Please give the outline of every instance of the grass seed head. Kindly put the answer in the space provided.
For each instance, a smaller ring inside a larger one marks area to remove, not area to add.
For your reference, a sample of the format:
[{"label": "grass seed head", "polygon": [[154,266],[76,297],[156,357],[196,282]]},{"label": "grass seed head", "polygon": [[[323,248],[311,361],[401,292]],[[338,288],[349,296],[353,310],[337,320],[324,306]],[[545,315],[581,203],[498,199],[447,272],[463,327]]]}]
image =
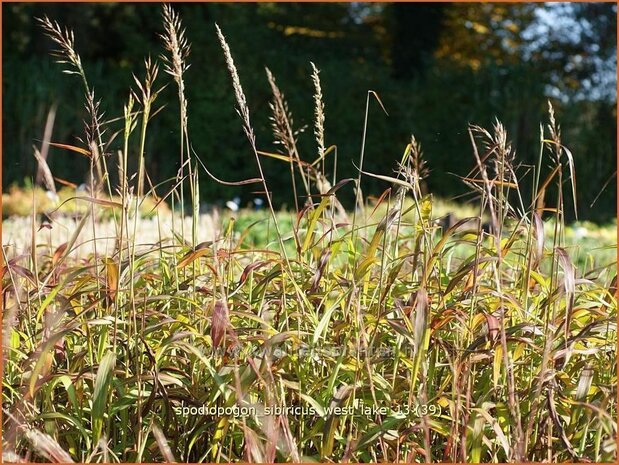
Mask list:
[{"label": "grass seed head", "polygon": [[255,139],[252,127],[251,128],[249,108],[247,104],[246,98],[241,85],[236,66],[229,47],[221,30],[217,24],[215,25],[218,38],[223,51],[225,60],[233,82],[233,88],[237,102],[237,111],[241,118],[243,123],[243,126],[247,136],[253,144]]},{"label": "grass seed head", "polygon": [[323,157],[325,152],[324,133],[324,126],[325,118],[323,97],[319,75],[319,71],[313,62],[311,62],[312,70],[312,81],[314,85],[314,100],[315,128],[314,132],[318,148],[319,159]]}]

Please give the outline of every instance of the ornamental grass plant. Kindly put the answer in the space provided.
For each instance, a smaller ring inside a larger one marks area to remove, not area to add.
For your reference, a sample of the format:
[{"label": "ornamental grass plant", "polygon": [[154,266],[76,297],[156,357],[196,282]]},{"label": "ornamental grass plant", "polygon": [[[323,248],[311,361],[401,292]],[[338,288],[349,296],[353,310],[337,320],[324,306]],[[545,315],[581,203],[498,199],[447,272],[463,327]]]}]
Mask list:
[{"label": "ornamental grass plant", "polygon": [[[328,108],[324,106],[318,66],[308,62],[308,76],[316,92],[306,100],[315,110],[316,153],[300,153],[295,142],[299,133],[275,76],[266,68],[265,82],[272,90],[272,134],[282,149],[277,154],[261,150],[242,85],[242,73],[259,70],[237,70],[223,31],[217,25],[212,38],[221,44],[248,147],[247,162],[256,164],[255,179],[223,180],[208,170],[209,155],[192,146],[188,123],[192,108],[185,96],[184,74],[189,69],[190,45],[177,12],[164,5],[161,58],[147,58],[127,98],[122,118],[107,120],[99,112],[71,32],[45,17],[39,23],[57,47],[58,62],[82,84],[89,115],[82,146],[62,144],[71,156],[87,156],[90,162],[90,183],[65,240],[59,246],[47,240],[34,204],[27,223],[30,241],[18,249],[3,242],[3,452],[5,461],[102,462],[347,462],[431,462],[616,461],[616,259],[575,262],[575,255],[586,254],[570,241],[564,213],[580,207],[567,200],[587,182],[576,182],[571,151],[564,145],[552,105],[541,128],[537,165],[522,167],[499,120],[490,128],[469,126],[472,171],[461,179],[478,198],[471,213],[446,224],[422,181],[432,167],[424,158],[418,137],[400,143],[392,174],[371,173],[364,169],[365,141],[371,134],[370,113],[384,111],[378,92],[368,91],[357,178],[337,178],[338,150],[328,139]],[[166,108],[159,95],[163,86],[175,86],[179,105],[179,170],[175,177],[156,184],[149,176],[145,142],[153,136],[148,123]],[[200,177],[212,182],[252,186],[266,201],[265,216],[244,211],[212,217],[207,237],[200,219]],[[271,203],[267,173],[261,168],[264,157],[276,158],[291,175],[292,212],[276,211]],[[363,179],[378,178],[391,186],[373,200],[363,194]],[[87,253],[76,255],[86,229],[93,244]],[[61,210],[48,210],[50,228],[59,228]],[[146,221],[157,234],[146,241],[141,229]],[[120,151],[109,153],[113,136],[122,141]],[[533,180],[531,193],[520,188],[526,176]],[[355,208],[346,212],[344,199],[354,198]],[[555,192],[553,205],[545,202],[547,192]],[[50,172],[43,157],[38,158],[42,170]],[[148,201],[150,220],[141,215]]]}]

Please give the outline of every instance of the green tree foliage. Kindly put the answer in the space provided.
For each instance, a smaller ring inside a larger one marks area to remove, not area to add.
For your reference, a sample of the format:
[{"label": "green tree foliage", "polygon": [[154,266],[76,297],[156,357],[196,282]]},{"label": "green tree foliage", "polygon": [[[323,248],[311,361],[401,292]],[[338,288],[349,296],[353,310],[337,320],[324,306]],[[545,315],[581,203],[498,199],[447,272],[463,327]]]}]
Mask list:
[{"label": "green tree foliage", "polygon": [[[271,95],[263,67],[270,67],[287,99],[297,129],[309,128],[298,136],[302,158],[312,161],[317,153],[311,127],[313,119],[311,60],[320,68],[326,111],[326,145],[338,144],[338,178],[353,176],[360,148],[367,90],[377,91],[390,116],[371,103],[365,165],[368,171],[389,172],[413,133],[423,145],[431,171],[427,184],[435,193],[449,198],[465,191],[454,175],[465,175],[474,164],[467,132],[468,123],[487,125],[496,117],[505,122],[523,165],[532,164],[539,150],[539,121],[544,118],[547,98],[551,97],[565,129],[564,140],[574,153],[581,187],[580,206],[589,206],[615,170],[616,95],[607,89],[614,89],[615,49],[616,5],[598,4],[569,6],[537,4],[303,4],[293,3],[211,4],[174,4],[181,13],[192,47],[186,79],[190,136],[194,150],[215,175],[228,181],[255,177],[255,167],[234,108],[233,96],[213,24],[217,21],[228,38],[250,106],[259,149],[276,152],[269,120]],[[59,105],[52,140],[78,145],[86,115],[81,91],[73,76],[65,76],[49,56],[50,46],[34,19],[44,14],[75,31],[75,42],[107,120],[120,116],[133,82],[132,73],[141,76],[144,58],[163,51],[158,35],[162,30],[159,4],[103,4],[8,4],[3,7],[3,115],[3,187],[35,175],[32,144],[40,145],[47,113],[54,104]],[[158,101],[167,107],[152,120],[153,135],[146,143],[147,171],[156,182],[171,179],[179,168],[178,134],[174,132],[178,115],[173,86],[168,86]],[[48,159],[55,176],[81,184],[88,164],[76,154],[53,148]],[[289,173],[278,160],[265,159],[264,165],[277,205],[292,205]],[[245,202],[252,197],[253,186],[229,188],[201,176],[200,191],[205,202],[241,195]],[[600,219],[614,216],[614,189],[606,188],[593,207],[581,210],[581,216]],[[386,187],[376,179],[364,180],[364,192],[378,194]],[[548,29],[548,14],[561,16],[566,25]],[[119,121],[108,124],[107,137],[120,130]],[[121,142],[117,137],[107,149],[114,155]],[[170,78],[161,74],[161,86]]]}]

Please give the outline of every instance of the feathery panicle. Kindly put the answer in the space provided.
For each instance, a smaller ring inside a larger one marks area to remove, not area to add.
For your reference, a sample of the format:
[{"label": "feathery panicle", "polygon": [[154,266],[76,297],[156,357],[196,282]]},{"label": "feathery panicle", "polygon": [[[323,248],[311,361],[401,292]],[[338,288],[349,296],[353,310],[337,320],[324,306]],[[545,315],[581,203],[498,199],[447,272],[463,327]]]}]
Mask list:
[{"label": "feathery panicle", "polygon": [[135,100],[133,92],[129,92],[129,97],[127,102],[124,106],[123,111],[125,124],[125,128],[128,133],[136,119],[137,118],[137,114],[133,112],[133,108],[135,103]]},{"label": "feathery panicle", "polygon": [[[86,142],[89,147],[93,143],[99,145],[105,132],[102,128],[103,118],[105,114],[100,112],[100,108],[101,100],[96,100],[94,90],[92,90],[87,93],[85,107],[90,117],[90,121],[84,121],[84,128],[86,136]],[[99,147],[100,151],[103,147]]]},{"label": "feathery panicle", "polygon": [[[325,175],[324,164],[324,157],[326,153],[324,138],[324,128],[325,118],[323,96],[319,75],[319,71],[313,62],[310,62],[312,69],[312,80],[314,87],[314,105],[315,123],[314,134],[316,139],[318,150],[318,159],[322,161],[317,169],[313,171],[316,178],[316,186],[322,195],[326,194],[332,187]],[[337,198],[333,196],[332,200],[340,218],[346,218],[345,210]]]},{"label": "feathery panicle", "polygon": [[254,133],[250,123],[249,110],[243,90],[241,86],[237,70],[232,57],[230,49],[221,30],[216,23],[216,30],[233,83],[233,87],[238,105],[237,111],[242,120],[245,133],[254,153],[257,166],[271,216],[274,223],[281,251],[289,270],[290,265],[275,212],[266,180],[256,145],[256,141]]},{"label": "feathery panicle", "polygon": [[289,110],[287,102],[284,95],[280,90],[273,75],[269,69],[265,68],[267,76],[273,95],[273,100],[269,105],[272,111],[271,122],[276,144],[283,145],[288,155],[294,157],[298,155],[296,147],[298,133],[299,135],[305,128],[295,130],[292,114]]},{"label": "feathery panicle", "polygon": [[140,143],[138,169],[138,177],[137,192],[138,198],[142,197],[144,190],[145,170],[144,153],[146,129],[149,121],[152,116],[152,106],[161,90],[153,90],[154,84],[157,78],[159,69],[157,64],[152,62],[149,56],[145,61],[146,72],[143,84],[134,74],[134,79],[136,84],[140,90],[141,96],[134,92],[134,99],[142,105],[142,123]]},{"label": "feathery panicle", "polygon": [[[488,171],[486,166],[486,162],[489,156],[495,152],[495,149],[491,148],[492,135],[485,129],[479,126],[470,124],[469,129],[469,134],[471,141],[476,164],[476,168],[469,173],[474,179],[475,174],[481,175],[482,183],[477,182],[473,179],[467,180],[465,177],[464,183],[480,194],[482,199],[486,196],[485,200],[488,204],[492,219],[493,224],[497,224],[495,210],[494,206],[496,201],[493,191],[491,182],[488,175]],[[489,151],[482,156],[480,156],[475,136],[480,134],[484,139],[485,144]]]},{"label": "feathery panicle", "polygon": [[418,182],[427,177],[429,171],[426,165],[426,162],[423,158],[423,154],[420,143],[417,140],[412,134],[411,137],[410,147],[411,161],[411,166],[414,174]]},{"label": "feathery panicle", "polygon": [[507,133],[502,123],[496,118],[493,126],[494,134],[493,141],[498,148],[500,152],[507,154],[511,154],[511,144],[507,140]]},{"label": "feathery panicle", "polygon": [[[421,181],[428,175],[428,171],[425,160],[422,157],[423,153],[420,144],[412,134],[411,137],[411,141],[406,148],[405,153],[402,159],[398,164],[397,174],[403,177],[406,182],[412,187],[412,194],[418,199],[421,195]],[[407,189],[403,187],[399,189],[400,195],[404,195]]]},{"label": "feathery panicle", "polygon": [[83,121],[84,126],[85,140],[80,139],[90,148],[92,155],[91,160],[97,171],[90,174],[96,174],[96,181],[101,181],[103,178],[103,170],[101,158],[104,155],[102,137],[106,130],[102,130],[104,113],[100,113],[100,101],[95,98],[94,90],[89,90],[86,94],[85,108],[91,119]]},{"label": "feathery panicle", "polygon": [[150,56],[144,60],[146,73],[143,84],[136,75],[133,76],[136,84],[140,90],[140,95],[134,92],[133,93],[134,99],[139,102],[143,106],[150,106],[156,98],[159,91],[153,92],[153,87],[158,75],[159,69],[158,65],[151,60]]},{"label": "feathery panicle", "polygon": [[[164,70],[174,78],[178,88],[178,94],[180,109],[180,115],[182,127],[181,149],[181,164],[184,164],[185,152],[190,156],[188,148],[184,147],[184,143],[188,145],[188,103],[185,93],[184,73],[188,70],[190,66],[187,61],[190,51],[190,45],[185,36],[185,29],[182,28],[180,17],[172,8],[170,4],[165,4],[163,8],[163,13],[165,33],[159,36],[163,39],[165,49],[169,52],[170,56],[162,54],[161,58],[164,63]],[[188,171],[191,173],[191,166]]]},{"label": "feathery panicle", "polygon": [[[177,182],[180,186],[180,198],[181,210],[184,211],[184,183],[180,180],[184,177],[185,167],[185,158],[191,159],[188,125],[188,101],[185,94],[184,72],[190,67],[187,61],[190,51],[190,45],[185,37],[185,29],[183,29],[180,17],[169,4],[164,4],[163,9],[163,20],[165,32],[161,37],[164,43],[165,49],[169,52],[169,56],[163,55],[161,56],[165,66],[165,71],[173,77],[177,85],[181,127],[180,142],[180,156],[181,168],[177,175]],[[196,203],[198,186],[193,184],[195,178],[192,172],[192,164],[190,160],[187,166],[193,208],[194,212],[197,207]],[[197,221],[194,217],[192,224],[192,239],[195,245],[197,230]],[[181,223],[181,230],[184,231],[184,223]]]},{"label": "feathery panicle", "polygon": [[161,57],[165,64],[165,71],[172,76],[173,76],[178,85],[182,85],[183,75],[190,65],[185,62],[190,52],[190,45],[185,36],[185,29],[182,28],[182,24],[179,16],[169,4],[163,5],[163,13],[165,33],[160,35],[164,43],[165,49],[170,53],[169,57],[162,54]]},{"label": "feathery panicle", "polygon": [[312,80],[314,85],[315,121],[315,128],[314,133],[317,141],[319,158],[323,157],[325,152],[324,133],[324,121],[325,123],[324,104],[319,75],[319,71],[313,62],[310,62],[312,67]]},{"label": "feathery panicle", "polygon": [[63,70],[68,74],[79,74],[83,73],[80,55],[76,52],[74,44],[74,36],[73,32],[65,27],[64,31],[56,21],[52,21],[46,16],[42,18],[37,18],[38,22],[40,23],[46,34],[52,41],[58,45],[59,49],[53,51],[52,56],[56,57],[58,63],[65,64],[71,64],[76,70]]},{"label": "feathery panicle", "polygon": [[[105,159],[101,160],[100,156],[104,155],[103,132],[101,128],[103,115],[99,113],[100,102],[95,100],[94,91],[90,87],[80,57],[75,48],[75,44],[73,31],[66,28],[63,30],[57,22],[53,22],[46,16],[38,19],[46,34],[59,48],[51,54],[57,58],[57,63],[70,65],[68,69],[64,69],[63,73],[79,75],[83,83],[86,96],[86,107],[90,117],[90,123],[85,123],[86,127],[86,143],[90,146],[97,146],[97,158],[93,158],[94,165],[96,166],[98,179],[100,182],[104,179],[103,170],[107,172],[107,168]],[[109,195],[112,196],[112,189],[108,179],[107,186]]]},{"label": "feathery panicle", "polygon": [[244,130],[253,145],[255,142],[255,137],[250,122],[249,108],[243,91],[235,64],[229,47],[221,30],[217,24],[215,24],[217,35],[224,53],[224,57],[233,82],[233,87],[238,106],[237,111],[243,122]]},{"label": "feathery panicle", "polygon": [[511,161],[514,157],[515,154],[512,150],[511,144],[507,139],[507,133],[502,123],[496,119],[493,125],[493,133],[477,125],[471,125],[472,132],[479,134],[483,139],[484,146],[487,150],[487,154],[483,158],[487,159],[490,155],[494,155],[494,158],[503,157],[507,160]]},{"label": "feathery panicle", "polygon": [[547,141],[546,144],[552,154],[553,154],[555,163],[559,163],[561,155],[561,135],[560,126],[556,122],[554,110],[552,103],[548,99],[548,106],[549,124],[547,125],[550,135],[550,141]]},{"label": "feathery panicle", "polygon": [[265,68],[268,81],[272,90],[273,96],[272,102],[269,105],[272,111],[272,116],[270,117],[272,129],[275,139],[275,143],[284,147],[287,156],[293,156],[296,140],[292,132],[292,116],[288,109],[288,106],[283,95],[277,85],[274,76],[268,68]]},{"label": "feathery panicle", "polygon": [[137,112],[133,112],[135,101],[133,93],[131,90],[128,100],[123,109],[124,121],[124,139],[123,154],[120,159],[119,173],[122,172],[119,176],[120,186],[124,196],[128,194],[128,174],[127,172],[128,150],[129,139],[131,134],[135,127],[138,116]]},{"label": "feathery panicle", "polygon": [[516,183],[517,181],[514,173],[512,167],[515,156],[515,152],[512,148],[511,142],[507,138],[507,132],[503,124],[496,119],[492,129],[494,133],[489,146],[490,149],[495,149],[495,157],[493,158],[495,175],[501,182]]},{"label": "feathery panicle", "polygon": [[[485,129],[475,125],[470,125],[470,133],[476,158],[477,168],[468,174],[478,173],[483,181],[482,184],[471,179],[463,181],[475,191],[486,194],[493,217],[492,211],[502,209],[506,212],[514,212],[513,208],[509,201],[509,197],[498,193],[506,186],[515,186],[518,190],[518,182],[513,165],[515,154],[511,144],[508,140],[506,128],[497,119],[494,124],[492,133]],[[477,152],[474,140],[474,134],[481,136],[486,151],[481,157]]]},{"label": "feathery panicle", "polygon": [[552,104],[549,99],[548,103],[549,123],[548,127],[553,140],[556,140],[560,138],[560,127],[556,123],[554,111]]},{"label": "feathery panicle", "polygon": [[[480,135],[483,141],[483,145],[487,152],[479,159],[482,164],[490,161],[495,175],[503,172],[505,176],[510,177],[513,171],[511,168],[515,155],[511,143],[507,138],[507,133],[503,124],[495,120],[492,133],[482,127],[475,125],[470,126],[472,133]],[[507,179],[503,179],[502,181],[511,182]]]},{"label": "feathery panicle", "polygon": [[556,122],[555,116],[554,109],[550,101],[548,101],[548,106],[549,122],[548,127],[550,135],[550,142],[547,142],[547,145],[553,154],[555,158],[555,162],[559,163],[560,158],[561,154],[561,133],[560,126]]},{"label": "feathery panicle", "polygon": [[553,155],[554,161],[557,165],[561,164],[561,160],[564,154],[565,156],[570,174],[570,181],[572,192],[572,196],[574,212],[576,219],[578,219],[576,187],[576,181],[574,157],[570,150],[562,144],[560,126],[556,122],[554,109],[550,101],[548,101],[549,122],[548,127],[550,134],[550,141],[546,144]]},{"label": "feathery panicle", "polygon": [[[269,69],[265,67],[267,78],[273,93],[273,100],[269,105],[272,111],[272,116],[270,117],[272,129],[275,139],[275,143],[282,145],[285,149],[286,155],[290,157],[290,168],[293,191],[296,210],[298,211],[297,188],[294,173],[294,164],[295,160],[300,164],[300,159],[296,145],[297,141],[297,135],[304,130],[293,130],[293,119],[284,96],[280,90],[276,83],[275,78]],[[309,182],[302,168],[298,166],[307,195],[310,194]]]}]

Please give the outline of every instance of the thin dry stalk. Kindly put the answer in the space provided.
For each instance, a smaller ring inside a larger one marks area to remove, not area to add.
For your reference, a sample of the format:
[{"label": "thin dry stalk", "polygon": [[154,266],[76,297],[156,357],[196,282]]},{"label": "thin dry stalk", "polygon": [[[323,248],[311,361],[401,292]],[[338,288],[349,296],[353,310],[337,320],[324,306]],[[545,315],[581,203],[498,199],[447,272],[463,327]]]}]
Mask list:
[{"label": "thin dry stalk", "polygon": [[[514,170],[505,169],[512,163],[513,154],[507,140],[507,135],[502,125],[496,120],[493,135],[484,129],[477,126],[471,127],[469,131],[474,150],[475,159],[482,183],[483,188],[482,192],[487,200],[491,214],[497,252],[497,261],[493,267],[494,277],[497,293],[500,298],[499,308],[501,313],[500,332],[500,339],[503,361],[507,376],[508,404],[511,416],[515,424],[514,445],[512,449],[513,459],[520,462],[523,458],[525,453],[525,443],[517,398],[513,369],[513,365],[509,359],[505,326],[507,322],[504,311],[501,275],[501,266],[503,255],[501,248],[501,233],[504,221],[509,209],[509,203],[503,189],[504,184],[509,184],[510,179],[505,176]],[[473,134],[473,131],[480,133],[484,136],[488,155],[484,159],[494,154],[492,159],[495,175],[493,179],[489,178],[487,168],[479,155]],[[494,192],[498,185],[498,195]]]},{"label": "thin dry stalk", "polygon": [[[103,149],[102,138],[105,130],[101,130],[104,113],[100,113],[100,100],[95,100],[95,96],[94,91],[89,91],[86,96],[86,109],[91,118],[89,122],[84,121],[84,128],[86,136],[86,144],[90,147],[96,146],[96,151],[91,150],[91,160],[96,172],[97,180],[101,182],[104,178],[104,170],[102,165]],[[93,190],[92,194],[96,197],[96,193]],[[107,169],[105,171],[107,174]]]},{"label": "thin dry stalk", "polygon": [[244,131],[249,141],[253,151],[269,208],[277,233],[282,253],[290,269],[287,253],[284,245],[281,232],[273,206],[270,193],[265,178],[257,148],[253,129],[251,125],[249,110],[244,92],[241,86],[238,74],[230,49],[220,28],[216,24],[216,30],[224,55],[225,60],[232,79],[233,87],[237,102],[237,112],[241,118]]},{"label": "thin dry stalk", "polygon": [[[84,86],[86,98],[86,108],[90,116],[91,122],[86,124],[86,142],[89,147],[93,141],[95,141],[100,153],[103,154],[104,145],[102,140],[103,132],[101,129],[101,119],[103,115],[99,114],[99,106],[100,102],[95,101],[94,91],[90,89],[80,57],[75,48],[75,44],[73,31],[66,28],[63,30],[56,21],[53,22],[46,16],[42,18],[38,18],[38,21],[48,37],[59,47],[51,53],[58,63],[69,65],[63,72],[67,74],[75,74],[81,77]],[[97,168],[98,180],[102,181],[104,171],[107,175],[107,169],[105,160],[96,159],[94,161]],[[107,181],[108,193],[111,198],[112,192],[111,185],[108,177]]]},{"label": "thin dry stalk", "polygon": [[364,166],[365,148],[366,143],[369,112],[370,97],[374,96],[385,113],[388,114],[376,92],[368,90],[366,101],[363,131],[362,140],[359,159],[358,176],[356,180],[355,193],[355,206],[353,211],[351,240],[354,244],[357,211],[363,210],[363,197],[361,187],[361,177]]},{"label": "thin dry stalk", "polygon": [[573,207],[576,221],[578,219],[575,170],[574,159],[570,150],[561,143],[561,133],[560,126],[556,123],[554,109],[550,101],[548,101],[549,124],[548,127],[550,134],[552,140],[545,140],[554,152],[554,161],[560,167],[562,163],[562,156],[565,155],[570,172],[570,179],[573,201]]},{"label": "thin dry stalk", "polygon": [[[181,210],[184,215],[184,176],[185,156],[188,160],[187,166],[192,198],[193,210],[196,210],[195,200],[197,187],[194,183],[190,151],[188,128],[188,102],[185,95],[185,89],[184,74],[189,68],[187,61],[190,51],[190,45],[185,36],[185,30],[182,25],[179,15],[172,8],[169,4],[164,4],[163,9],[163,14],[165,33],[160,36],[170,56],[162,55],[165,72],[172,76],[177,85],[180,114],[180,152],[181,168],[177,174],[176,182],[180,184],[180,196]],[[195,217],[192,223],[192,244],[195,248],[197,238],[197,221]],[[184,237],[184,222],[181,222],[181,233]]]},{"label": "thin dry stalk", "polygon": [[140,198],[144,195],[145,169],[145,160],[144,156],[147,127],[151,116],[152,106],[160,91],[154,91],[153,88],[158,75],[159,68],[157,64],[151,61],[150,57],[145,60],[145,78],[143,84],[134,74],[134,80],[140,91],[139,95],[134,92],[134,99],[140,103],[142,107],[142,120],[139,154],[138,180],[137,189],[137,197]]},{"label": "thin dry stalk", "polygon": [[[556,166],[558,199],[557,200],[553,238],[553,254],[550,272],[550,289],[554,289],[558,279],[558,267],[561,256],[557,257],[558,252],[563,244],[564,216],[562,167],[561,162],[562,148],[560,127],[556,123],[553,106],[548,102],[549,123],[548,128],[550,135],[550,139],[545,139],[542,135],[542,149],[544,145],[550,150],[552,159]],[[557,300],[549,299],[545,309],[544,330],[545,343],[540,371],[537,376],[537,382],[526,430],[526,439],[528,443],[541,403],[542,392],[545,386],[549,396],[551,387],[549,387],[548,377],[554,370],[554,361],[552,357],[552,347],[555,337],[552,327],[556,320],[556,314]],[[546,190],[546,181],[540,191]],[[552,429],[551,422],[548,427]],[[543,195],[541,191],[538,195]]]},{"label": "thin dry stalk", "polygon": [[38,167],[37,171],[40,175],[42,179],[43,183],[48,191],[53,195],[55,201],[58,202],[58,197],[52,173],[45,159],[41,153],[36,146],[33,146],[34,155],[38,163]]}]

